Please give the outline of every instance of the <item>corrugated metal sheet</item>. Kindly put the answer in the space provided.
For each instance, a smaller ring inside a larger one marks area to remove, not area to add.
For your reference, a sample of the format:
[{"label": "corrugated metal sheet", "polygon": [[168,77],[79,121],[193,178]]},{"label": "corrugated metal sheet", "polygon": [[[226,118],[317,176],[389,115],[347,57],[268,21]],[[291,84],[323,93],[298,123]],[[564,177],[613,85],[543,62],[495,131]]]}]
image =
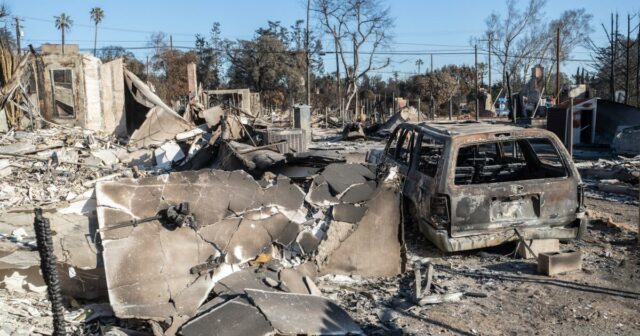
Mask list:
[{"label": "corrugated metal sheet", "polygon": [[287,142],[277,146],[278,150],[282,153],[295,152],[302,152],[307,151],[306,135],[304,130],[300,129],[292,129],[270,128],[269,129],[257,131],[264,140],[265,144],[276,143],[285,139]]}]

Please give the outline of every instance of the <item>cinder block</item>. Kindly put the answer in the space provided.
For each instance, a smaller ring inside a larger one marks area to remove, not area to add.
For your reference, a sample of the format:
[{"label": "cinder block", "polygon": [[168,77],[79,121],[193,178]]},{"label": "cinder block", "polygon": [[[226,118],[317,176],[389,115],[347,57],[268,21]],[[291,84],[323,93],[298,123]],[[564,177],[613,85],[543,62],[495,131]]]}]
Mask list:
[{"label": "cinder block", "polygon": [[[529,244],[532,250],[538,255],[541,253],[556,252],[560,250],[559,243],[559,239],[537,239],[535,240],[525,240],[527,244]],[[524,259],[531,259],[536,257],[524,246],[524,244],[520,243],[517,252],[520,257]]]},{"label": "cinder block", "polygon": [[573,271],[580,270],[582,265],[582,256],[580,251],[572,250],[565,251],[557,252],[540,253],[538,256],[538,272],[549,276]]}]

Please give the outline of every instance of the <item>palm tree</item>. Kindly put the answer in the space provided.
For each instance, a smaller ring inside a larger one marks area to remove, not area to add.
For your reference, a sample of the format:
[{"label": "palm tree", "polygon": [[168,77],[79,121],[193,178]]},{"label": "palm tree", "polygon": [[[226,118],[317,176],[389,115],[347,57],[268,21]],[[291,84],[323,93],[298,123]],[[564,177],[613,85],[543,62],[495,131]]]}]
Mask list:
[{"label": "palm tree", "polygon": [[55,25],[57,29],[61,30],[62,44],[62,53],[64,56],[65,36],[65,30],[67,30],[73,25],[73,21],[69,16],[64,13],[63,13],[59,16],[54,16],[55,20]]},{"label": "palm tree", "polygon": [[96,55],[97,47],[97,39],[98,25],[102,20],[104,17],[104,11],[99,7],[95,7],[91,9],[90,13],[92,21],[95,23],[94,47],[94,55]]},{"label": "palm tree", "polygon": [[422,65],[424,64],[423,60],[419,59],[417,60],[416,60],[415,64],[417,65],[418,69],[418,74],[420,74],[420,70],[421,66]]}]

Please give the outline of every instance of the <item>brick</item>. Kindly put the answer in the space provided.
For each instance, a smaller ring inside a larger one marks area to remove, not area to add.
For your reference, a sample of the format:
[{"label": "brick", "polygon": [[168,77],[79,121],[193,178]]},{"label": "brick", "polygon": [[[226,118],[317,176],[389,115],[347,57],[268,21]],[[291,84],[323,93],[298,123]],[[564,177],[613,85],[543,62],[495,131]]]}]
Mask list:
[{"label": "brick", "polygon": [[540,253],[538,256],[538,272],[550,276],[573,271],[580,270],[582,265],[582,255],[580,251],[572,250],[566,250],[568,251],[554,252],[550,252]]}]

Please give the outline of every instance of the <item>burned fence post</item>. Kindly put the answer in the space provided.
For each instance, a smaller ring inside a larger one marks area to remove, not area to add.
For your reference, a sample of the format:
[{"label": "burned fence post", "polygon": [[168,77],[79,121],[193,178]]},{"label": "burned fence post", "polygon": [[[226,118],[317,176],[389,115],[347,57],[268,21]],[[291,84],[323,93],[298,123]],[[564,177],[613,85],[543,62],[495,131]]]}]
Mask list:
[{"label": "burned fence post", "polygon": [[40,265],[43,278],[47,287],[48,296],[51,303],[53,322],[53,336],[66,335],[65,328],[63,306],[59,279],[57,269],[57,259],[53,251],[53,242],[51,236],[52,235],[49,220],[43,217],[41,208],[36,208],[35,213],[34,228],[40,260]]}]

